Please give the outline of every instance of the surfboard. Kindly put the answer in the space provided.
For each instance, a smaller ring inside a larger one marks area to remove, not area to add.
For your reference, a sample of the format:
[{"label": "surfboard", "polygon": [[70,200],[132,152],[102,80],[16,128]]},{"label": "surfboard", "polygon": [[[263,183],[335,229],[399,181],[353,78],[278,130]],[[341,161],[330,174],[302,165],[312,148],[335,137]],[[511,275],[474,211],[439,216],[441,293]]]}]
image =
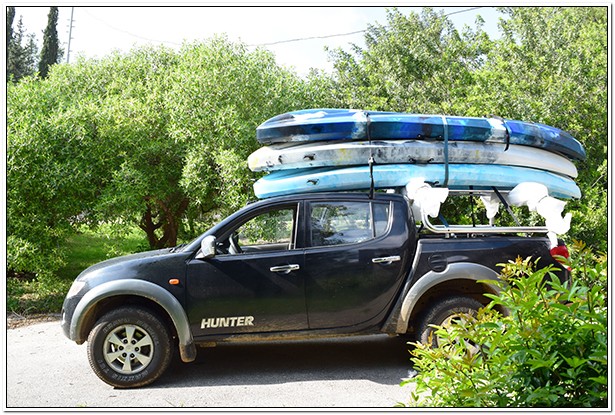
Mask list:
[{"label": "surfboard", "polygon": [[[444,164],[390,164],[373,166],[374,188],[379,189],[386,189],[403,187],[413,179],[419,178],[438,187],[447,187],[453,190],[488,190],[495,187],[501,190],[510,190],[522,182],[536,182],[544,184],[548,189],[551,196],[565,199],[580,198],[581,191],[572,179],[553,173],[525,167],[496,165],[456,164],[448,164],[448,181],[445,186],[446,173]],[[339,168],[313,168],[293,170],[283,170],[272,172],[255,182],[254,191],[257,198],[265,198],[282,195],[310,192],[365,190],[370,188],[370,180],[369,165]]]},{"label": "surfboard", "polygon": [[307,109],[282,114],[268,120],[257,127],[256,136],[259,142],[265,144],[293,142],[344,140],[408,140],[412,139],[493,142],[514,144],[531,146],[562,154],[573,159],[584,160],[586,156],[585,150],[579,141],[563,130],[542,124],[496,118],[485,118],[416,114],[339,109]]},{"label": "surfboard", "polygon": [[[372,154],[376,164],[398,164],[407,163],[414,164],[445,163],[445,145],[441,142],[418,140],[387,140],[389,141],[318,142],[299,144],[294,143],[274,144],[262,147],[251,154],[248,158],[249,168],[253,171],[270,171],[319,167],[335,167],[359,165],[365,165]],[[448,162],[456,164],[495,164],[535,168],[577,178],[577,169],[569,159],[558,154],[532,147],[513,144],[507,147],[501,143],[484,143],[468,141],[449,141],[448,146]]]}]

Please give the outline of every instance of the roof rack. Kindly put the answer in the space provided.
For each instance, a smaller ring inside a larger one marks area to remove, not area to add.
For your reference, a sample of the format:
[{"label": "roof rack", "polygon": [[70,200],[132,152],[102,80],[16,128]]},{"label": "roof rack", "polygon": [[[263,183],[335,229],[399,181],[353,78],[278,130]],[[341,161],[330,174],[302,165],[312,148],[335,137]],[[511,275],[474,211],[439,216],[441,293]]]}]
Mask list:
[{"label": "roof rack", "polygon": [[510,192],[493,188],[491,189],[453,190],[449,190],[450,194],[458,196],[463,195],[481,196],[495,193],[498,197],[508,212],[519,225],[515,226],[474,225],[434,225],[430,220],[428,215],[422,211],[422,223],[427,229],[435,233],[452,235],[457,233],[484,234],[513,233],[548,233],[549,229],[544,226],[521,226],[518,220],[501,194]]},{"label": "roof rack", "polygon": [[471,225],[435,225],[431,223],[427,214],[422,214],[422,222],[426,228],[435,233],[447,234],[468,233],[478,233],[482,234],[489,233],[549,233],[548,229],[545,227],[519,226],[504,227],[488,225],[479,225],[475,226]]}]

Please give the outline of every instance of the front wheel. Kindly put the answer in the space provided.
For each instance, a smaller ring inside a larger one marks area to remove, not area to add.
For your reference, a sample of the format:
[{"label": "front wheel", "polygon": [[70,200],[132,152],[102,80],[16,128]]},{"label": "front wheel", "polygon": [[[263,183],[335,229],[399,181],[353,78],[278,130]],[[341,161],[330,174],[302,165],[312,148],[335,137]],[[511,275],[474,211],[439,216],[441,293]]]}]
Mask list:
[{"label": "front wheel", "polygon": [[462,319],[466,316],[475,316],[480,308],[484,307],[480,302],[472,298],[464,296],[453,296],[441,300],[425,313],[419,325],[418,338],[419,342],[434,347],[438,347],[440,342],[436,333],[437,329],[431,326],[433,325],[445,328],[457,319]]},{"label": "front wheel", "polygon": [[171,338],[168,330],[159,318],[146,309],[135,307],[123,307],[107,313],[99,319],[88,337],[88,357],[91,367],[98,377],[108,384],[118,388],[126,388],[144,386],[158,379],[167,368],[171,360],[172,352]]}]

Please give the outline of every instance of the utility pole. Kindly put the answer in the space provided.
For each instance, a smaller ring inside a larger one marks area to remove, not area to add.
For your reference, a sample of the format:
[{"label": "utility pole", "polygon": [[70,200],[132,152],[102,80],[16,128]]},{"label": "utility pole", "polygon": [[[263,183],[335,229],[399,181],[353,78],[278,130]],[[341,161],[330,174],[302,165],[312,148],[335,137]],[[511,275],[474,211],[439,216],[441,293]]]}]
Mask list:
[{"label": "utility pole", "polygon": [[71,7],[71,11],[69,27],[68,41],[67,48],[66,63],[69,63],[72,34],[73,23],[74,19],[73,20],[74,12],[74,7]]}]

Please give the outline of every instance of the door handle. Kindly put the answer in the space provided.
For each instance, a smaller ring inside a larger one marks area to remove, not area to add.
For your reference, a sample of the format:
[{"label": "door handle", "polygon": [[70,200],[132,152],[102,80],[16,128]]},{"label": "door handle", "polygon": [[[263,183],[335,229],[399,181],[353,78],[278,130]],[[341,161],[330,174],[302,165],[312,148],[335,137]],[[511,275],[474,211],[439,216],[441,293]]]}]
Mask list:
[{"label": "door handle", "polygon": [[389,264],[393,262],[397,262],[401,260],[401,256],[395,255],[397,256],[382,257],[378,258],[374,258],[372,259],[372,263],[377,264]]},{"label": "door handle", "polygon": [[270,268],[271,273],[272,272],[289,274],[292,271],[300,270],[300,266],[297,264],[289,264],[291,265],[275,266]]}]

